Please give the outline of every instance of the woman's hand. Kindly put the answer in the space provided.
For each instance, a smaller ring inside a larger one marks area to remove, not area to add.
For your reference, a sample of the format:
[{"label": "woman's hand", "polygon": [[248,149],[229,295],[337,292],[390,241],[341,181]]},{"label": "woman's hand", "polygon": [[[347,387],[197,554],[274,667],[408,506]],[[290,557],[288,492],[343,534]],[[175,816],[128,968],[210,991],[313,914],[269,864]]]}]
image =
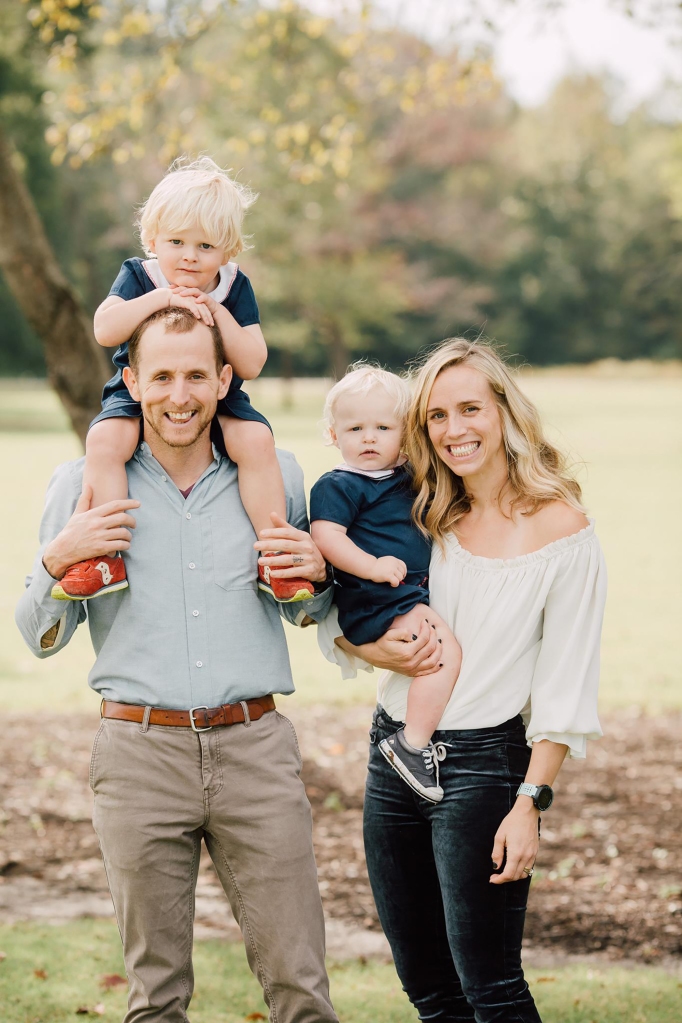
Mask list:
[{"label": "woman's hand", "polygon": [[502,864],[506,855],[504,870],[500,873],[491,874],[490,883],[500,884],[523,879],[529,876],[528,870],[532,872],[539,847],[539,836],[538,821],[540,811],[536,809],[531,799],[525,796],[521,796],[507,816],[503,820],[496,834],[492,854],[493,864],[497,870]]},{"label": "woman's hand", "polygon": [[[260,554],[258,565],[268,565],[271,569],[271,575],[276,578],[302,578],[314,582],[323,582],[326,578],[326,562],[309,533],[289,525],[285,520],[275,513],[271,513],[273,528],[260,531],[260,538],[253,546]],[[277,552],[277,556],[263,557],[267,552]]]},{"label": "woman's hand", "polygon": [[345,651],[366,661],[376,667],[392,671],[412,677],[430,674],[437,670],[442,652],[442,646],[438,641],[437,633],[430,623],[423,619],[416,634],[400,628],[390,630],[375,642],[356,646],[350,643],[342,636],[334,641]]}]

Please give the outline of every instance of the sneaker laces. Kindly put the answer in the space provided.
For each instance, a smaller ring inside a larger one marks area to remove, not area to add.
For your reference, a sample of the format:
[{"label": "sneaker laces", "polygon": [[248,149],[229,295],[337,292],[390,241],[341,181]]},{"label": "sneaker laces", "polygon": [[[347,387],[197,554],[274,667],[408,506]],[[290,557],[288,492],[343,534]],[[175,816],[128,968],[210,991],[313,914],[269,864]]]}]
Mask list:
[{"label": "sneaker laces", "polygon": [[435,771],[435,777],[436,785],[439,785],[439,762],[444,761],[447,755],[447,748],[450,748],[451,744],[440,742],[430,744],[422,750],[422,756],[424,760],[425,767],[428,773]]}]

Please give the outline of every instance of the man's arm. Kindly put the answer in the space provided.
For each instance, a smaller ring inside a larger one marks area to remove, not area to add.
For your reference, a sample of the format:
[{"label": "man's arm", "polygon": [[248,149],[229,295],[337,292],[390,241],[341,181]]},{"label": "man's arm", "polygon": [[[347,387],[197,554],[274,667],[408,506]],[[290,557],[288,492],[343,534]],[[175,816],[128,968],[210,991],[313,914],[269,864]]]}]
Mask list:
[{"label": "man's arm", "polygon": [[44,512],[40,528],[40,547],[31,573],[26,580],[26,589],[17,606],[15,616],[18,627],[31,651],[40,658],[50,656],[68,643],[76,628],[87,617],[84,602],[55,600],[50,595],[55,580],[62,577],[70,566],[85,558],[128,548],[134,523],[127,510],[138,506],[139,502],[127,500],[91,510],[89,506],[91,494],[79,494],[81,482],[78,463],[66,463],[56,469],[48,488]]}]

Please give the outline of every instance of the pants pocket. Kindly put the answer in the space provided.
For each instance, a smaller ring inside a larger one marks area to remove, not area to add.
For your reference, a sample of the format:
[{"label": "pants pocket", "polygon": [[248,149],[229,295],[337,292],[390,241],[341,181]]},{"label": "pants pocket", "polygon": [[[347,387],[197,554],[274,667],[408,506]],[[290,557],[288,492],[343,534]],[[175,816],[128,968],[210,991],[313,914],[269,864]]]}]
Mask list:
[{"label": "pants pocket", "polygon": [[99,742],[103,732],[105,724],[105,720],[103,718],[94,738],[90,761],[89,774],[89,784],[92,791],[95,792],[96,776],[97,758]]}]

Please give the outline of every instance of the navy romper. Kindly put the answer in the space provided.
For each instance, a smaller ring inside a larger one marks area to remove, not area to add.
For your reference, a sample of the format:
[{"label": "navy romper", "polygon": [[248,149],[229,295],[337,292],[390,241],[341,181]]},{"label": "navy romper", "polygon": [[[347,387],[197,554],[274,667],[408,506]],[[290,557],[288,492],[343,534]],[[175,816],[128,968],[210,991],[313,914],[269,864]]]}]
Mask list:
[{"label": "navy romper", "polygon": [[[222,304],[242,327],[260,322],[258,308],[253,290],[249,280],[233,262],[221,267],[218,287],[210,293],[214,300]],[[122,371],[129,363],[127,341],[117,348],[112,360],[117,369],[116,373],[104,386],[102,397],[102,410],[89,425],[109,418],[122,417],[141,418],[141,405],[133,400],[123,380]],[[156,288],[169,286],[160,271],[157,259],[143,260],[134,256],[124,262],[109,294],[130,300],[151,292]],[[241,388],[243,380],[233,374],[227,395],[218,401],[217,413],[241,419],[261,422],[270,428],[270,424],[263,415],[253,408],[247,395]],[[216,429],[214,438],[222,450],[222,435]]]},{"label": "navy romper", "polygon": [[376,557],[394,556],[407,564],[407,575],[398,587],[359,578],[334,568],[334,600],[338,607],[339,623],[345,637],[356,646],[375,641],[388,631],[395,617],[407,613],[420,603],[429,604],[428,578],[431,544],[412,521],[411,514],[414,497],[409,468],[404,465],[380,475],[369,475],[343,466],[324,474],[312,488],[310,502],[310,519],[334,522],[346,527],[348,537],[362,550]]}]

